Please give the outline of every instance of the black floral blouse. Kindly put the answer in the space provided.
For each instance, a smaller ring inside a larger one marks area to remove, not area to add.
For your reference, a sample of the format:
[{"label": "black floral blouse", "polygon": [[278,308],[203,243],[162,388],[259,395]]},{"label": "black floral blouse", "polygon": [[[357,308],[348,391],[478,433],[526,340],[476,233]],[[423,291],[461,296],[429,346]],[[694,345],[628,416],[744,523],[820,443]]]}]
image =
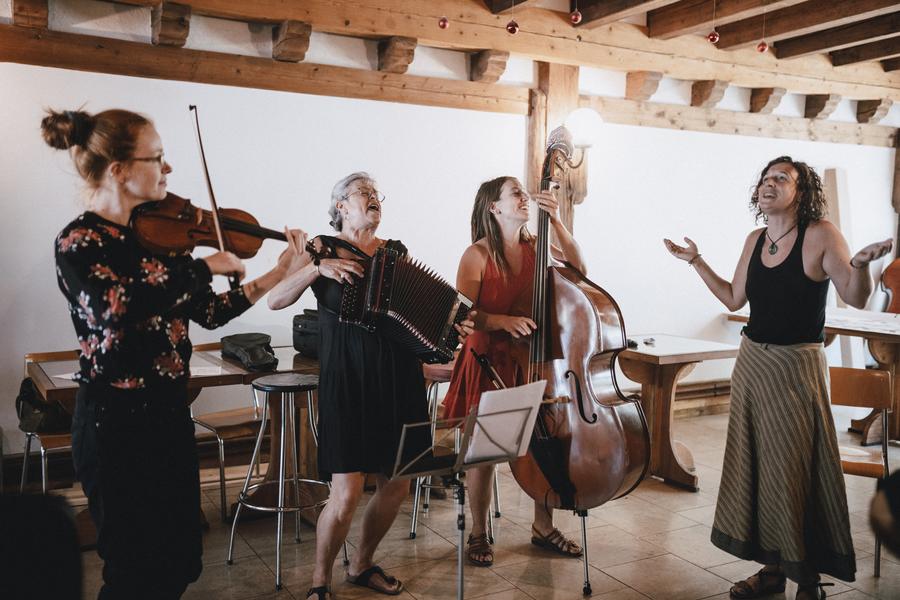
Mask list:
[{"label": "black floral blouse", "polygon": [[188,335],[188,321],[192,320],[209,329],[217,328],[247,310],[251,305],[241,289],[215,294],[210,286],[212,276],[205,262],[185,254],[173,256],[154,255],[141,246],[131,229],[111,222],[92,212],[85,212],[64,228],[55,241],[55,253],[58,283],[67,300],[81,350],[80,370],[75,377],[76,381],[101,383],[124,389],[148,388],[187,382],[192,347]]}]

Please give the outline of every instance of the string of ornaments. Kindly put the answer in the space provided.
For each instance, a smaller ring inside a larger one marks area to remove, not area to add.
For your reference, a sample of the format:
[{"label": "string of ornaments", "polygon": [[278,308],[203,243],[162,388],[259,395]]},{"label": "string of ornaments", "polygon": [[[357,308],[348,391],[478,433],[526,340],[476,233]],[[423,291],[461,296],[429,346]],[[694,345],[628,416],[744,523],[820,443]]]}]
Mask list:
[{"label": "string of ornaments", "polygon": [[[506,29],[509,34],[514,35],[519,32],[520,27],[515,19],[513,14],[515,10],[515,2],[513,2],[511,8],[511,19],[506,25]],[[584,17],[578,8],[577,0],[574,9],[569,16],[573,25],[577,25],[581,23]],[[450,23],[447,16],[441,16],[438,20],[438,27],[443,30],[449,29]]]},{"label": "string of ornaments", "polygon": [[[712,44],[716,44],[720,41],[721,37],[715,26],[716,12],[716,0],[713,0],[713,7],[712,30],[707,36],[707,40]],[[760,53],[764,53],[770,48],[764,38],[765,38],[766,11],[763,12],[762,31],[762,40],[757,44],[756,49]]]}]

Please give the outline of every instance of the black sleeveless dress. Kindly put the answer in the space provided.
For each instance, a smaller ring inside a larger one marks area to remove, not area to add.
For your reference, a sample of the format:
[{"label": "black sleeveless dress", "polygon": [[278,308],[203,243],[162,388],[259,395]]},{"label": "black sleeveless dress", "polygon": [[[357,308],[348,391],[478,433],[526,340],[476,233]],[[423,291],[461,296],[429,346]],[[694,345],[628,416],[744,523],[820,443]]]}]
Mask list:
[{"label": "black sleeveless dress", "polygon": [[[343,284],[327,277],[320,277],[311,285],[318,302],[320,324],[319,435],[318,462],[319,478],[330,481],[332,473],[351,473],[355,472],[392,474],[395,462],[403,424],[428,421],[427,405],[422,363],[410,352],[395,342],[355,325],[339,322],[339,313]],[[415,428],[415,435],[407,434],[406,458],[429,447],[431,442],[429,427]],[[319,236],[326,253],[336,257],[336,246],[344,247],[363,259],[369,258],[361,250],[343,240],[329,236]],[[389,240],[386,247],[406,253],[406,247],[398,240]]]}]

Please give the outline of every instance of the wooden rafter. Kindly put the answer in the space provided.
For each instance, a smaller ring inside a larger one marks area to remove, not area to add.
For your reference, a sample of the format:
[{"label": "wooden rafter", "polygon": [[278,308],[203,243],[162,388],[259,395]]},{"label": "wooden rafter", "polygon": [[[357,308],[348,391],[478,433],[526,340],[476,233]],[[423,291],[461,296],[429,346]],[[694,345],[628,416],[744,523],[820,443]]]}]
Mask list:
[{"label": "wooden rafter", "polygon": [[818,119],[823,120],[828,118],[840,102],[841,97],[837,95],[832,94],[830,95],[807,95],[805,103],[804,117],[810,119]]},{"label": "wooden rafter", "polygon": [[273,27],[273,38],[272,59],[288,62],[299,62],[304,60],[309,47],[312,28],[308,23],[292,20],[287,20]]},{"label": "wooden rafter", "polygon": [[876,42],[851,47],[841,50],[835,51],[830,54],[833,66],[841,66],[861,62],[882,59],[886,59],[900,56],[900,37],[894,37]]},{"label": "wooden rafter", "polygon": [[775,115],[764,115],[726,110],[705,108],[650,102],[639,102],[623,99],[581,95],[580,106],[595,108],[607,123],[715,133],[732,134],[759,137],[868,145],[883,147],[893,147],[898,138],[897,128],[869,124],[851,123]]},{"label": "wooden rafter", "polygon": [[881,121],[888,113],[892,105],[892,101],[888,99],[881,99],[877,100],[862,100],[857,103],[857,121],[861,123],[868,123],[875,124]]},{"label": "wooden rafter", "polygon": [[900,71],[900,58],[890,59],[881,61],[882,68],[886,72],[891,72]]},{"label": "wooden rafter", "polygon": [[705,33],[718,26],[750,18],[797,4],[806,0],[680,0],[682,1],[649,12],[647,16],[648,35],[654,38],[667,39],[689,33]]},{"label": "wooden rafter", "polygon": [[[304,0],[300,3],[280,0],[257,0],[242,2],[231,0],[182,0],[192,6],[194,14],[252,22],[276,23],[288,19],[306,21],[317,32],[376,39],[397,35],[418,38],[419,45],[474,52],[486,49],[500,50],[535,60],[626,71],[658,71],[671,78],[687,80],[722,79],[741,87],[784,87],[793,93],[838,93],[847,98],[871,98],[890,97],[900,101],[900,75],[886,74],[881,68],[835,69],[817,56],[781,63],[761,56],[753,50],[721,52],[703,39],[687,36],[674,40],[648,40],[643,28],[618,22],[595,30],[573,28],[559,12],[538,8],[527,9],[528,21],[516,35],[509,35],[505,28],[508,16],[492,15],[479,0],[429,0],[425,3],[397,0]],[[441,15],[450,18],[450,27],[442,30],[437,24]]]},{"label": "wooden rafter", "polygon": [[49,14],[48,5],[48,0],[12,0],[12,9],[13,23],[18,26],[25,27],[46,29],[48,26],[48,18]]},{"label": "wooden rafter", "polygon": [[844,1],[824,0],[810,0],[800,4],[733,23],[717,27],[721,37],[718,48],[734,48],[754,44],[764,37],[770,43],[787,38],[805,35],[891,13],[897,10],[897,0],[864,0]]},{"label": "wooden rafter", "polygon": [[472,81],[476,81],[486,83],[496,83],[505,71],[509,56],[508,52],[492,50],[485,50],[473,54],[470,61],[469,78]]},{"label": "wooden rafter", "polygon": [[642,15],[650,11],[673,4],[677,0],[579,0],[578,7],[584,18],[578,26],[582,28],[590,28],[605,25],[631,17]]},{"label": "wooden rafter", "polygon": [[507,13],[511,11],[535,5],[540,0],[484,0],[486,7],[494,14]]},{"label": "wooden rafter", "polygon": [[771,114],[775,108],[779,105],[786,91],[784,88],[754,88],[751,93],[750,104],[750,113]]},{"label": "wooden rafter", "polygon": [[632,100],[647,101],[657,90],[663,74],[659,72],[638,71],[634,72],[629,72],[626,77],[626,86],[625,97]]},{"label": "wooden rafter", "polygon": [[154,45],[181,47],[185,45],[190,29],[191,7],[186,5],[172,2],[162,2],[151,8],[151,40]]},{"label": "wooden rafter", "polygon": [[525,87],[484,84],[466,81],[447,80],[306,63],[287,63],[262,58],[180,48],[157,46],[122,40],[52,31],[27,29],[10,25],[0,25],[0,62],[10,62],[113,74],[352,98],[358,98],[526,115],[529,110],[529,90]]},{"label": "wooden rafter", "polygon": [[775,45],[775,51],[778,58],[788,58],[841,49],[865,42],[872,42],[900,35],[900,11],[844,26],[828,29],[815,33],[779,41]]},{"label": "wooden rafter", "polygon": [[725,92],[728,87],[728,83],[720,80],[707,80],[703,81],[697,81],[692,84],[691,103],[691,107],[712,108],[723,98]]},{"label": "wooden rafter", "polygon": [[393,36],[379,41],[378,46],[378,70],[384,72],[400,74],[406,73],[409,66],[413,62],[417,41],[415,38],[411,38],[398,36]]}]

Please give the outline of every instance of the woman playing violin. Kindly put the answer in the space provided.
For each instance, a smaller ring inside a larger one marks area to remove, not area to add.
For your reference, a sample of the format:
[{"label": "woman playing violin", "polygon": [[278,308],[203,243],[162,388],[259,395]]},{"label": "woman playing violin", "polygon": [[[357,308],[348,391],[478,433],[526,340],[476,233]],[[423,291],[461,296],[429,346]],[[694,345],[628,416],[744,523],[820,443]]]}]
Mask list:
[{"label": "woman playing violin", "polygon": [[98,553],[105,562],[100,598],[178,598],[201,573],[200,490],[194,431],[188,408],[187,384],[192,347],[187,331],[190,319],[207,328],[217,328],[244,312],[278,282],[295,261],[302,260],[302,231],[288,235],[291,247],[268,273],[228,293],[216,294],[209,285],[214,274],[244,274],[244,264],[230,252],[218,252],[198,260],[186,255],[154,255],[142,246],[128,224],[133,209],[145,202],[164,199],[171,166],[165,161],[161,139],[149,118],[126,110],[107,110],[94,115],[80,111],[49,112],[42,122],[43,139],[53,148],[68,149],[88,192],[88,209],[63,229],[54,242],[58,284],[67,301],[80,346],[77,401],[73,422],[73,459],[98,531]]},{"label": "woman playing violin", "polygon": [[[494,389],[492,382],[471,354],[470,349],[487,356],[507,386],[518,385],[524,381],[524,365],[527,360],[527,345],[514,342],[530,334],[537,326],[529,316],[535,265],[535,239],[527,227],[532,199],[547,214],[562,248],[552,247],[553,258],[566,261],[584,274],[585,268],[579,246],[560,219],[557,202],[552,193],[542,192],[530,197],[520,182],[512,177],[499,177],[481,185],[476,195],[471,220],[472,245],[467,248],[460,261],[457,278],[457,287],[461,293],[475,300],[475,331],[467,337],[456,363],[445,399],[445,417],[452,418],[462,417],[477,405],[483,391]],[[473,523],[468,542],[468,560],[474,564],[487,567],[493,563],[493,553],[486,534],[487,517],[490,501],[493,466],[467,470],[467,485],[470,490],[470,507]],[[575,558],[583,553],[580,545],[564,536],[554,527],[551,510],[541,501],[535,501],[532,543]]]}]

